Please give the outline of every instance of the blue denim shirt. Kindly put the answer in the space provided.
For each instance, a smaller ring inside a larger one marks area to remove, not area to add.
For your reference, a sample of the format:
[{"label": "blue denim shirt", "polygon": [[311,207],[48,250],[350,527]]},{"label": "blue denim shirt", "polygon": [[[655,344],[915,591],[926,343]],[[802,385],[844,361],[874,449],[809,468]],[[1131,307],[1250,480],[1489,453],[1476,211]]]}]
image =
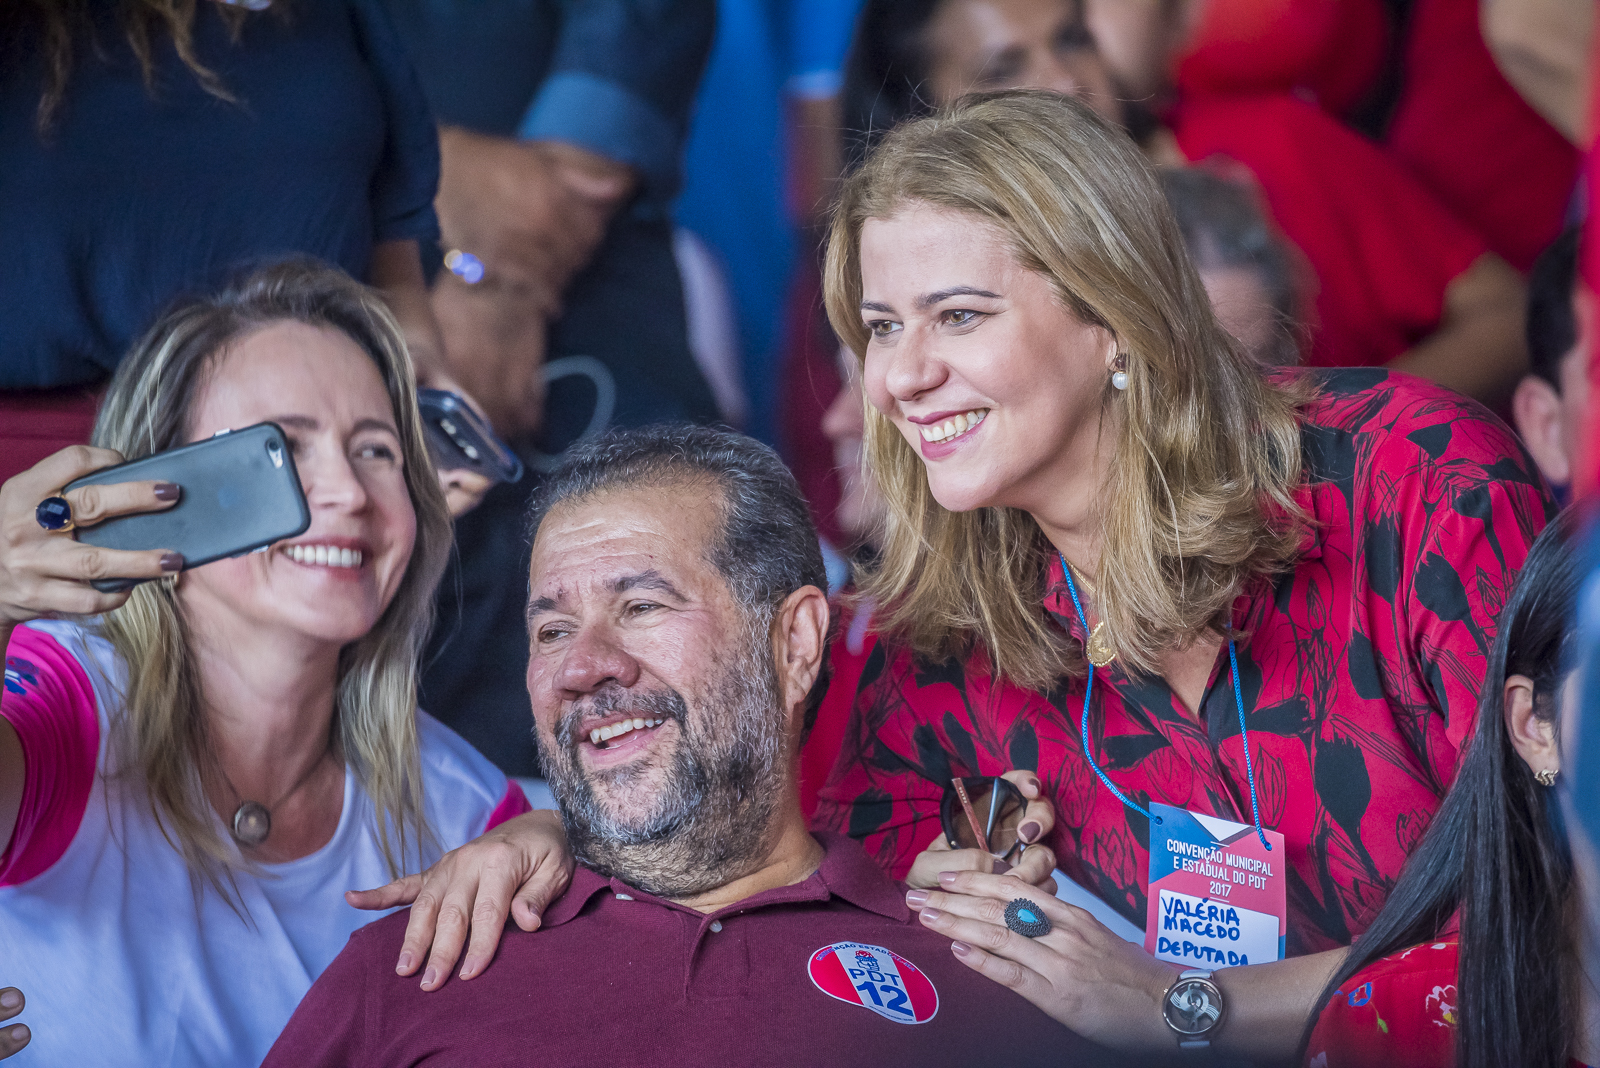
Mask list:
[{"label": "blue denim shirt", "polygon": [[690,111],[715,28],[714,0],[383,0],[411,53],[439,121],[502,136],[566,141],[635,168],[644,180],[637,209],[660,218],[680,185],[681,154]]}]

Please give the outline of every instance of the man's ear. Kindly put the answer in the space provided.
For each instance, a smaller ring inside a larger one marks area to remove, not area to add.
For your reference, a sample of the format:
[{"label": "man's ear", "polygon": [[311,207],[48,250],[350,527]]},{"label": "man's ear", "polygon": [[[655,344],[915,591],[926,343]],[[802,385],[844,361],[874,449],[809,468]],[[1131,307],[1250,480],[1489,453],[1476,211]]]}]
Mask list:
[{"label": "man's ear", "polygon": [[1559,751],[1552,722],[1535,715],[1534,685],[1531,679],[1522,675],[1512,675],[1506,678],[1503,694],[1503,713],[1509,739],[1517,754],[1535,775],[1545,770],[1560,771]]},{"label": "man's ear", "polygon": [[815,586],[807,585],[791,593],[780,606],[773,624],[772,634],[774,658],[782,697],[786,711],[792,715],[803,711],[806,699],[822,668],[830,619],[830,607],[825,593]]},{"label": "man's ear", "polygon": [[1562,400],[1554,388],[1541,377],[1529,373],[1520,381],[1514,393],[1511,406],[1514,424],[1526,447],[1547,480],[1556,485],[1566,485],[1571,479],[1571,465],[1562,441]]}]

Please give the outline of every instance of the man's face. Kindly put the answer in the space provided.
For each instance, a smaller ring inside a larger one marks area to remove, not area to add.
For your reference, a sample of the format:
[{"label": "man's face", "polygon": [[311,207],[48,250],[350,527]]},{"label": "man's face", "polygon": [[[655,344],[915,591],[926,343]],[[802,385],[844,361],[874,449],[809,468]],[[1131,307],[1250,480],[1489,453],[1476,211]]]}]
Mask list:
[{"label": "man's face", "polygon": [[780,697],[766,621],[749,619],[708,557],[722,525],[723,493],[705,482],[677,480],[669,484],[625,487],[558,505],[544,518],[533,545],[530,574],[528,686],[545,774],[563,810],[576,855],[594,868],[662,896],[690,896],[736,878],[763,856],[787,768],[787,720]]}]

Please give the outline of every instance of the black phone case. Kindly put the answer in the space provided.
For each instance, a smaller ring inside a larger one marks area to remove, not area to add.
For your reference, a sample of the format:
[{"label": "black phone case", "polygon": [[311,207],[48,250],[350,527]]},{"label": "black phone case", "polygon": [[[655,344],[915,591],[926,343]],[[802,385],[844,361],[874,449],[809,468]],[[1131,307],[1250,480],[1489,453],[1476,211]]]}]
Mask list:
[{"label": "black phone case", "polygon": [[499,482],[516,483],[522,478],[523,463],[457,394],[446,390],[421,389],[418,398],[426,436],[435,459],[444,469],[468,469]]},{"label": "black phone case", "polygon": [[[242,554],[304,532],[310,524],[309,510],[283,430],[269,422],[219,434],[211,438],[93,473],[69,484],[66,489],[133,481],[167,481],[181,486],[179,503],[164,511],[119,517],[75,532],[80,543],[121,550],[169,549],[183,554],[186,569]],[[119,592],[145,580],[108,578],[91,584],[103,592]]]}]

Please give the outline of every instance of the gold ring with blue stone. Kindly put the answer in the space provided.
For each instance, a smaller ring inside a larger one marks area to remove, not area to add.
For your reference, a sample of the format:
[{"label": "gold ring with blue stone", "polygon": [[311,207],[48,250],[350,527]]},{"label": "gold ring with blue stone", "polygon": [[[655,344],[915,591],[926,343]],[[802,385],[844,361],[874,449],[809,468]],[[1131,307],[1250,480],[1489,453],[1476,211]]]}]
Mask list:
[{"label": "gold ring with blue stone", "polygon": [[1018,898],[1010,901],[1005,908],[1005,926],[1014,932],[1031,939],[1042,937],[1052,930],[1052,925],[1037,905],[1027,898]]},{"label": "gold ring with blue stone", "polygon": [[53,495],[40,502],[36,509],[36,520],[42,528],[53,533],[64,533],[72,531],[75,526],[70,503],[63,496]]}]

